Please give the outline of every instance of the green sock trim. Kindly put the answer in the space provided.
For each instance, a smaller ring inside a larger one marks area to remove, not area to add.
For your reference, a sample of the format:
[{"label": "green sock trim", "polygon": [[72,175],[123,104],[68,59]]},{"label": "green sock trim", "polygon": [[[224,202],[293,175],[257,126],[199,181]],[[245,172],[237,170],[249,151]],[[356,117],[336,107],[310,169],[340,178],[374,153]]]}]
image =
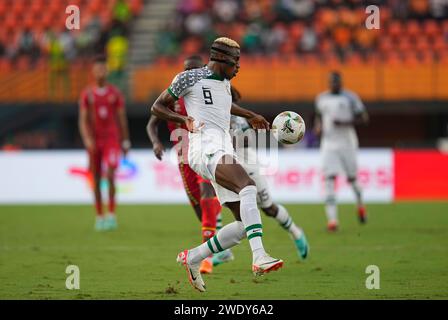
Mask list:
[{"label": "green sock trim", "polygon": [[252,234],[248,236],[248,240],[249,240],[255,237],[262,237],[262,233],[260,232],[256,232],[258,233],[252,233]]},{"label": "green sock trim", "polygon": [[262,229],[262,224],[254,224],[252,225],[251,225],[245,228],[246,232],[250,231],[250,230],[258,228]]},{"label": "green sock trim", "polygon": [[207,244],[212,253],[216,253],[214,250],[210,240],[211,239],[207,240]]},{"label": "green sock trim", "polygon": [[218,250],[218,252],[224,251],[223,250],[223,249],[218,241],[216,234],[212,239],[213,239],[216,246]]},{"label": "green sock trim", "polygon": [[284,224],[282,224],[283,228],[288,229],[289,229],[290,225],[291,227],[292,222],[292,218],[290,216]]}]

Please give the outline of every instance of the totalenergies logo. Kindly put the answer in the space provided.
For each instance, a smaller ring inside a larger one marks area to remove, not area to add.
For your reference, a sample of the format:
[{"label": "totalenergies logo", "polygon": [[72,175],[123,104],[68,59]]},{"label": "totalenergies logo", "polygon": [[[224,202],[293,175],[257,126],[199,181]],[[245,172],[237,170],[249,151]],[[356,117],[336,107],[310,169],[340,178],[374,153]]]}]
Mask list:
[{"label": "totalenergies logo", "polygon": [[[116,188],[118,193],[129,193],[133,190],[131,181],[137,176],[138,172],[138,168],[136,163],[128,159],[122,158],[120,161],[120,163],[115,175],[117,183]],[[69,170],[70,175],[80,178],[84,179],[88,185],[89,189],[93,190],[93,177],[91,173],[88,169],[84,168],[76,167],[70,167]],[[107,176],[105,171],[103,169],[100,185],[100,190],[107,190],[108,186]]]}]

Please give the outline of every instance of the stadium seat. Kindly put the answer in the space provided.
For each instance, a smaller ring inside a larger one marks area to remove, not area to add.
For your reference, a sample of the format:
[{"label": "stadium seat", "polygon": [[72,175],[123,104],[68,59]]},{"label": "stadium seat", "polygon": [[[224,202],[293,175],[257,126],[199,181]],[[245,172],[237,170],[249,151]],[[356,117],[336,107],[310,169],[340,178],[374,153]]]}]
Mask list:
[{"label": "stadium seat", "polygon": [[424,31],[427,36],[433,38],[437,36],[441,31],[439,26],[437,22],[433,20],[428,20],[424,22]]},{"label": "stadium seat", "polygon": [[409,36],[413,37],[417,37],[421,32],[421,28],[419,24],[416,20],[410,20],[407,24],[405,29]]},{"label": "stadium seat", "polygon": [[399,21],[394,20],[394,21],[390,23],[387,29],[388,35],[395,38],[399,38],[403,33],[403,28],[401,22]]}]

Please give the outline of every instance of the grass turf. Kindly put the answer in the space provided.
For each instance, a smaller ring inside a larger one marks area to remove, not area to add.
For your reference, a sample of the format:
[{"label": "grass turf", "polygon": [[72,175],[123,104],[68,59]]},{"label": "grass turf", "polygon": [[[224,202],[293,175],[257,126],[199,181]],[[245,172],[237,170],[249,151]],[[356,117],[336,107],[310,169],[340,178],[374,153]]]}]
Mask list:
[{"label": "grass turf", "polygon": [[[354,205],[341,205],[339,210],[341,224],[339,233],[330,234],[325,231],[325,217],[322,205],[287,205],[296,223],[304,227],[311,246],[310,256],[306,262],[300,262],[292,242],[286,232],[272,219],[263,217],[265,247],[272,256],[282,258],[285,262],[284,268],[261,278],[254,278],[251,272],[251,257],[247,240],[234,248],[235,261],[214,268],[213,274],[204,276],[208,292],[200,293],[190,287],[185,270],[176,264],[175,259],[178,251],[197,245],[200,240],[200,226],[189,206],[118,206],[119,228],[115,231],[100,233],[93,231],[93,209],[89,206],[0,206],[0,299],[448,299],[448,203],[402,203],[368,206],[369,216],[368,225],[358,225]],[[73,264],[80,267],[80,290],[67,290],[65,286],[67,266]],[[365,286],[367,275],[365,271],[368,265],[377,265],[380,269],[380,290],[368,290]],[[225,209],[224,222],[231,222],[231,214]]]}]

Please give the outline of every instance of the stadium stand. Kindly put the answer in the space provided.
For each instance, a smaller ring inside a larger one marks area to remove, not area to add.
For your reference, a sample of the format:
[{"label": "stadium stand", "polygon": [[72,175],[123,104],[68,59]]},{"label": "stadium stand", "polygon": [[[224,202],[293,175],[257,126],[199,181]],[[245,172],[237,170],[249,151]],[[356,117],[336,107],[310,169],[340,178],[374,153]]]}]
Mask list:
[{"label": "stadium stand", "polygon": [[[132,19],[138,15],[143,5],[143,0],[71,0],[67,1],[35,0],[0,0],[0,20],[2,24],[0,31],[0,68],[1,80],[4,85],[0,86],[0,101],[7,101],[46,101],[60,102],[65,101],[73,101],[79,93],[80,88],[85,85],[87,75],[79,72],[83,64],[97,53],[103,52],[107,53],[109,66],[118,83],[120,79],[116,76],[124,66],[128,44],[129,31]],[[66,10],[67,5],[77,5],[80,10],[80,30],[68,30],[65,26],[67,17]]]},{"label": "stadium stand", "polygon": [[[128,99],[135,102],[147,102],[159,91],[167,86],[175,73],[181,69],[182,61],[187,55],[199,53],[206,55],[208,46],[216,36],[225,35],[236,39],[242,46],[242,71],[234,82],[242,90],[249,101],[311,101],[316,93],[325,88],[325,73],[334,68],[342,69],[347,84],[368,101],[415,99],[447,100],[448,72],[448,0],[414,0],[410,1],[384,0],[365,1],[359,0],[225,0],[180,0],[165,27],[157,32],[155,47],[156,56],[151,63],[129,68],[129,83],[125,71],[128,53],[132,48],[129,36],[132,31],[132,23],[137,19],[149,19],[138,15],[151,0],[73,0],[61,1],[39,0],[0,0],[0,20],[5,27],[0,29],[0,101],[74,102],[89,78],[85,62],[94,52],[105,51],[109,53],[112,79],[128,93]],[[60,14],[67,4],[77,4],[81,10],[81,30],[70,32],[64,29],[66,15]],[[367,30],[365,25],[367,3],[380,6],[381,30]],[[270,69],[270,84],[254,81],[266,75],[265,69]]]}]

